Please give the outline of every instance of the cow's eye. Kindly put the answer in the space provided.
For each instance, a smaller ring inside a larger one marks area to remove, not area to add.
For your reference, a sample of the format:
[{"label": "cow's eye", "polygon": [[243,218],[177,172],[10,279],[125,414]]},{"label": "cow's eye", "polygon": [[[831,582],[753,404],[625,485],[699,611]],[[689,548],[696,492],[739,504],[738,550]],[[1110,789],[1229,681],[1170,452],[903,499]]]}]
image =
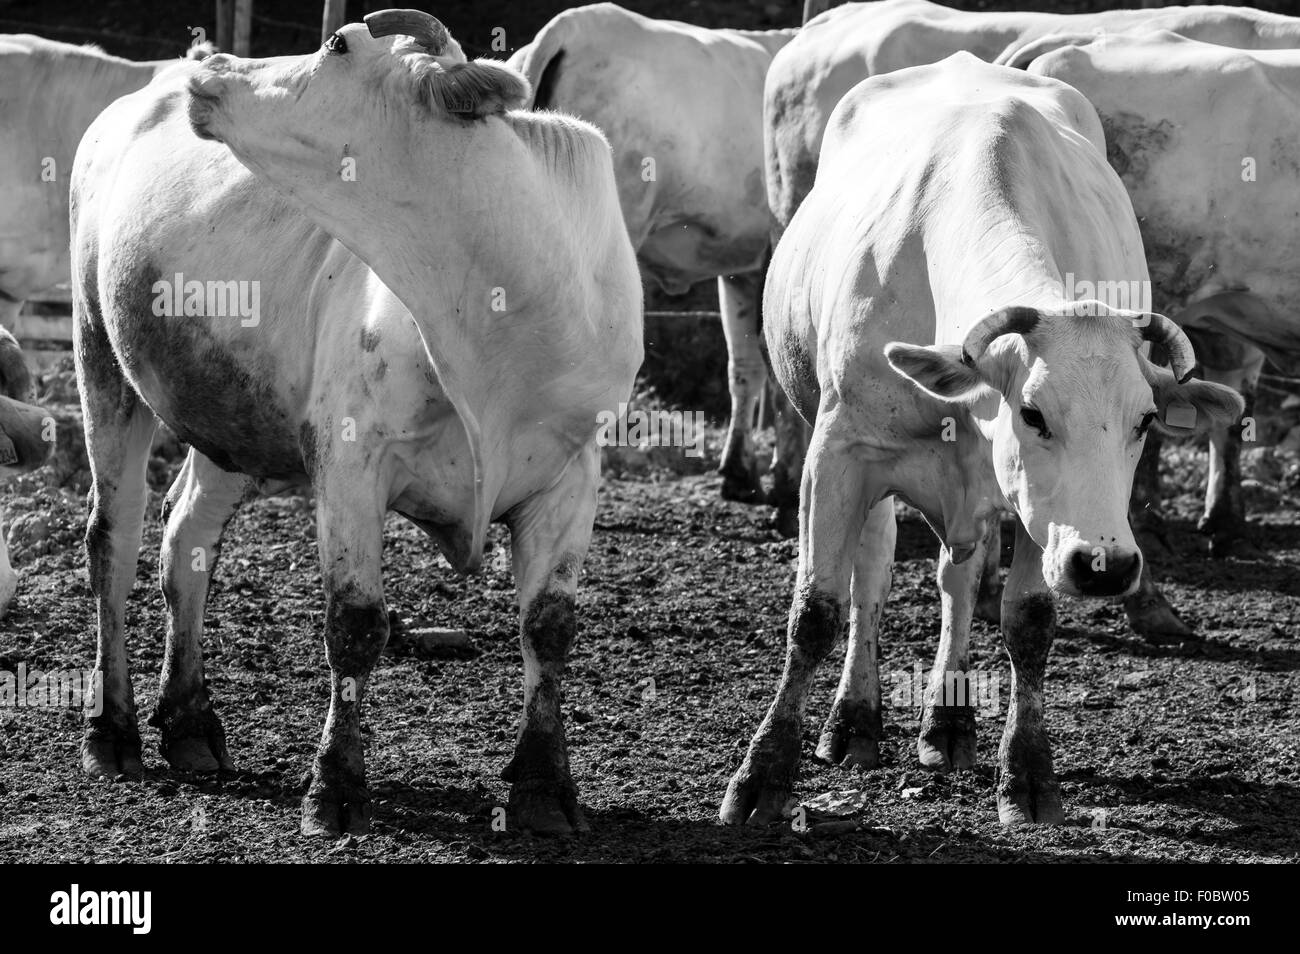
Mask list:
[{"label": "cow's eye", "polygon": [[1135,429],[1136,434],[1139,439],[1146,435],[1150,426],[1156,419],[1158,415],[1157,411],[1151,410],[1144,415],[1140,423]]},{"label": "cow's eye", "polygon": [[324,45],[326,50],[335,54],[347,54],[347,45],[346,40],[338,33],[331,35]]},{"label": "cow's eye", "polygon": [[1025,425],[1037,431],[1042,438],[1046,439],[1051,437],[1051,433],[1041,412],[1037,408],[1026,405],[1021,407],[1020,412],[1021,418]]}]

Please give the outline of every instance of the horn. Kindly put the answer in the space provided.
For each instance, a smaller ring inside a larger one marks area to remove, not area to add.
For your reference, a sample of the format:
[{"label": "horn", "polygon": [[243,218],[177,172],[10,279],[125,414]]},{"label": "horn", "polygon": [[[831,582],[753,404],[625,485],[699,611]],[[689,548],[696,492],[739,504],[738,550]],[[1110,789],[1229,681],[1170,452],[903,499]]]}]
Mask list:
[{"label": "horn", "polygon": [[1180,327],[1174,322],[1163,315],[1152,313],[1142,316],[1145,323],[1140,329],[1144,340],[1163,345],[1169,353],[1172,371],[1178,383],[1183,384],[1190,378],[1196,359],[1192,344]]},{"label": "horn", "polygon": [[440,54],[451,38],[448,30],[441,22],[431,15],[422,11],[409,9],[390,9],[372,13],[364,17],[364,21],[372,37],[378,38],[395,35],[409,36],[415,39],[431,54]]},{"label": "horn", "polygon": [[1036,309],[1022,306],[1012,306],[995,311],[982,319],[968,331],[962,345],[962,362],[971,367],[983,356],[987,348],[997,337],[1007,334],[1017,334],[1026,335],[1034,330],[1043,315]]}]

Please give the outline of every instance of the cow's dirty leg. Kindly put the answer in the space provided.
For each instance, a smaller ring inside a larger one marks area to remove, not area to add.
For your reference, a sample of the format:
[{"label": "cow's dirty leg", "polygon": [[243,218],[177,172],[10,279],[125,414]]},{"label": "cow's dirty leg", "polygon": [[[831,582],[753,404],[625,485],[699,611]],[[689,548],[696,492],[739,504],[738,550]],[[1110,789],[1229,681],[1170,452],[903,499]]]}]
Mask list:
[{"label": "cow's dirty leg", "polygon": [[316,479],[318,543],[325,593],[325,650],[330,669],[330,704],[308,791],[303,799],[302,832],[306,835],[333,837],[344,833],[363,834],[369,830],[373,810],[366,781],[361,725],[361,711],[367,680],[387,641],[389,626],[383,595],[381,573],[383,505],[365,495],[379,484],[374,475],[344,471]]},{"label": "cow's dirty leg", "polygon": [[89,709],[99,714],[88,715],[80,752],[83,770],[92,777],[141,777],[143,770],[138,722],[125,645],[124,622],[126,600],[135,580],[147,494],[146,463],[157,421],[124,379],[97,320],[88,319],[86,305],[78,300],[74,320],[74,348],[78,353],[78,376],[92,479],[85,541],[89,581],[97,611],[97,655],[93,679],[95,696]]},{"label": "cow's dirty leg", "polygon": [[723,480],[721,492],[722,499],[751,503],[762,500],[762,491],[753,442],[757,413],[767,379],[767,369],[761,346],[761,335],[758,325],[758,294],[760,281],[757,272],[742,275],[718,277],[718,292],[728,356],[728,382],[731,401],[731,414],[719,468]]},{"label": "cow's dirty leg", "polygon": [[219,555],[221,533],[254,483],[250,478],[222,470],[192,448],[163,505],[165,527],[160,559],[160,584],[168,612],[166,644],[158,702],[148,722],[160,730],[160,750],[167,762],[176,770],[202,772],[233,771],[234,766],[227,749],[224,730],[216,713],[205,682],[202,652],[204,613],[210,583]]},{"label": "cow's dirty leg", "polygon": [[768,823],[788,814],[800,756],[801,734],[807,695],[819,665],[845,632],[845,607],[853,551],[866,518],[866,499],[861,466],[846,449],[826,437],[831,421],[822,417],[814,435],[800,501],[800,555],[795,594],[789,618],[785,663],[777,693],[741,764],[731,780],[719,813],[723,823]]},{"label": "cow's dirty leg", "polygon": [[843,671],[830,713],[823,727],[816,752],[818,758],[846,767],[872,769],[879,765],[879,746],[882,736],[882,698],[879,668],[879,623],[890,589],[897,532],[893,497],[888,497],[876,504],[870,511],[859,538],[853,568],[848,645]]},{"label": "cow's dirty leg", "polygon": [[[991,534],[987,534],[974,553],[961,564],[953,563],[948,547],[941,547],[937,570],[937,580],[941,594],[942,618],[940,642],[924,696],[924,706],[917,746],[918,757],[924,768],[941,773],[973,767],[976,760],[976,730],[974,688],[970,680],[969,653],[970,626],[981,577],[986,571],[985,558]],[[995,513],[990,520],[996,527],[1000,517]]]},{"label": "cow's dirty leg", "polygon": [[1050,742],[1045,727],[1044,678],[1055,626],[1056,611],[1053,598],[1042,578],[1042,552],[1018,522],[1014,558],[1004,594],[1001,625],[1004,642],[1010,658],[1012,683],[1009,710],[1000,749],[997,789],[999,817],[1003,824],[1045,823],[1059,825],[1064,819],[1059,783],[1054,771]]},{"label": "cow's dirty leg", "polygon": [[1138,588],[1134,593],[1124,598],[1123,603],[1131,628],[1150,643],[1179,642],[1193,638],[1194,634],[1190,627],[1182,621],[1154,582],[1150,561],[1144,559]]},{"label": "cow's dirty leg", "polygon": [[1000,516],[995,515],[990,521],[988,533],[984,541],[984,561],[979,583],[973,617],[992,624],[1000,622],[1003,585],[1000,575],[1000,566],[1002,541]]},{"label": "cow's dirty leg", "polygon": [[1262,354],[1249,367],[1224,371],[1205,368],[1205,379],[1234,388],[1242,394],[1245,404],[1242,420],[1230,425],[1215,425],[1209,433],[1209,461],[1204,512],[1198,522],[1198,530],[1210,537],[1209,554],[1216,559],[1235,555],[1257,560],[1266,556],[1249,537],[1245,516],[1240,461],[1243,439],[1254,436],[1245,429],[1252,426],[1258,377],[1262,367]]},{"label": "cow's dirty leg", "polygon": [[576,635],[575,598],[579,573],[589,545],[595,513],[599,463],[595,448],[587,448],[569,465],[558,484],[549,491],[531,499],[510,516],[512,563],[518,590],[524,670],[524,706],[513,757],[502,774],[511,784],[507,823],[536,833],[563,834],[587,828],[570,771],[562,714],[562,679],[568,655]]}]

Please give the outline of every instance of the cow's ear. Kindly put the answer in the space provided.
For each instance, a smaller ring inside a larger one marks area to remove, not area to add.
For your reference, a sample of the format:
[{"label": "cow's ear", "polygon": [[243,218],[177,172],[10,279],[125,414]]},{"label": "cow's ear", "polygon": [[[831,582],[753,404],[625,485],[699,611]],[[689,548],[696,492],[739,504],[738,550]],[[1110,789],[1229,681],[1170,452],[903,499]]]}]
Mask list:
[{"label": "cow's ear", "polygon": [[977,369],[963,362],[961,347],[954,345],[922,346],[892,341],[883,351],[894,370],[933,397],[950,402],[970,402],[988,393],[989,386]]},{"label": "cow's ear", "polygon": [[1153,393],[1158,410],[1157,429],[1166,434],[1184,436],[1203,431],[1214,425],[1229,425],[1237,422],[1244,412],[1244,400],[1238,392],[1228,387],[1211,382],[1195,379],[1179,385],[1171,373],[1162,368],[1152,368],[1156,378],[1152,381]]},{"label": "cow's ear", "polygon": [[456,115],[476,119],[522,107],[527,101],[529,94],[528,82],[519,72],[505,64],[489,60],[478,60],[467,63],[457,63],[447,66],[438,65],[423,76],[423,87],[431,107]]}]

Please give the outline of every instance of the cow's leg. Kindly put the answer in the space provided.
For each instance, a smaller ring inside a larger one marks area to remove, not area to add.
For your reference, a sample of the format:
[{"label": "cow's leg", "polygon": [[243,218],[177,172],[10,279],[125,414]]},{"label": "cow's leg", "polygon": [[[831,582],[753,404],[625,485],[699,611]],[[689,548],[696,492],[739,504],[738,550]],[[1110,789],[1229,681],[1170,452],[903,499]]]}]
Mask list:
[{"label": "cow's leg", "polygon": [[[947,547],[941,547],[937,570],[937,580],[941,595],[942,619],[940,641],[924,699],[924,708],[917,745],[918,757],[923,767],[941,773],[973,767],[976,759],[976,731],[975,712],[968,675],[970,626],[981,578],[985,571],[985,555],[989,546],[990,530],[971,556],[961,564],[953,564]],[[995,513],[990,522],[996,526],[1000,521]]]},{"label": "cow's leg", "polygon": [[97,611],[97,656],[94,677],[97,715],[89,716],[81,748],[82,769],[92,777],[137,777],[142,773],[141,746],[124,636],[125,604],[136,575],[147,494],[146,463],[157,421],[123,376],[99,321],[88,319],[81,303],[74,321],[74,347],[78,353],[78,383],[81,397],[87,450],[92,477],[86,538],[88,576]]},{"label": "cow's leg", "polygon": [[337,464],[316,474],[318,544],[325,594],[325,649],[331,677],[330,704],[322,738],[313,766],[311,781],[303,801],[302,834],[334,837],[345,832],[359,834],[369,831],[372,809],[366,780],[361,728],[361,709],[367,680],[386,643],[389,629],[381,578],[382,530],[385,506],[378,497],[376,475],[361,468],[347,468]]},{"label": "cow's leg", "polygon": [[1000,577],[1001,541],[1001,522],[997,514],[991,520],[983,546],[984,559],[979,581],[974,612],[975,618],[992,623],[998,623],[1000,619],[1003,585]]},{"label": "cow's leg", "polygon": [[795,594],[789,618],[785,663],[777,694],[750,745],[744,761],[731,780],[719,814],[725,823],[766,823],[783,816],[793,789],[800,754],[801,733],[807,695],[817,668],[844,633],[844,605],[848,588],[852,554],[865,518],[866,494],[863,470],[845,446],[827,436],[832,420],[823,414],[814,433],[800,499],[799,562]]},{"label": "cow's leg", "polygon": [[728,381],[731,400],[731,417],[719,468],[723,479],[721,493],[724,499],[750,503],[761,500],[762,491],[753,444],[757,413],[767,377],[767,371],[758,324],[758,293],[761,279],[757,272],[718,278],[718,292],[728,356]]},{"label": "cow's leg", "polygon": [[779,384],[774,381],[773,402],[775,410],[775,428],[776,438],[772,464],[773,486],[769,502],[776,507],[775,526],[780,535],[789,538],[799,533],[799,496],[811,429],[790,401]]},{"label": "cow's leg", "polygon": [[512,784],[508,812],[512,825],[541,833],[565,833],[586,828],[569,767],[562,715],[562,676],[576,632],[575,597],[579,573],[589,545],[595,513],[599,463],[595,448],[587,448],[570,464],[559,482],[547,492],[532,498],[511,514],[512,562],[519,595],[522,652],[524,664],[524,706],[513,757],[502,776]]},{"label": "cow's leg", "polygon": [[1255,360],[1245,367],[1225,371],[1206,367],[1204,376],[1208,380],[1234,388],[1241,393],[1245,401],[1243,420],[1232,425],[1216,426],[1211,429],[1209,444],[1209,469],[1206,488],[1205,510],[1198,523],[1198,530],[1210,536],[1210,555],[1220,559],[1237,552],[1254,557],[1262,555],[1251,543],[1247,533],[1241,484],[1240,455],[1245,421],[1253,418],[1257,381],[1262,368],[1263,356],[1253,348]]},{"label": "cow's leg", "polygon": [[1033,823],[1058,824],[1064,820],[1059,784],[1054,771],[1050,743],[1045,725],[1044,682],[1048,657],[1054,634],[1056,612],[1053,598],[1042,577],[1042,552],[1018,522],[1014,556],[1003,599],[1001,630],[1011,663],[1011,696],[1008,716],[999,752],[999,774],[997,786],[999,817],[1004,824]]},{"label": "cow's leg", "polygon": [[1164,438],[1153,429],[1148,434],[1135,471],[1129,506],[1131,525],[1144,552],[1150,552],[1158,549],[1167,552],[1171,550],[1167,540],[1162,511],[1162,496],[1160,482],[1159,462]]},{"label": "cow's leg", "polygon": [[162,754],[173,768],[184,771],[210,772],[235,769],[226,747],[224,730],[214,709],[204,678],[202,652],[203,617],[210,581],[218,559],[221,533],[254,483],[250,478],[221,470],[204,456],[191,449],[164,503],[163,516],[166,524],[160,559],[160,584],[168,612],[168,630],[158,703],[149,721],[160,730]]},{"label": "cow's leg", "polygon": [[892,497],[887,497],[870,510],[859,539],[853,566],[849,634],[845,663],[833,705],[822,730],[817,750],[818,758],[847,767],[874,768],[879,764],[879,743],[882,737],[881,688],[879,669],[879,621],[890,589],[897,531]]}]

